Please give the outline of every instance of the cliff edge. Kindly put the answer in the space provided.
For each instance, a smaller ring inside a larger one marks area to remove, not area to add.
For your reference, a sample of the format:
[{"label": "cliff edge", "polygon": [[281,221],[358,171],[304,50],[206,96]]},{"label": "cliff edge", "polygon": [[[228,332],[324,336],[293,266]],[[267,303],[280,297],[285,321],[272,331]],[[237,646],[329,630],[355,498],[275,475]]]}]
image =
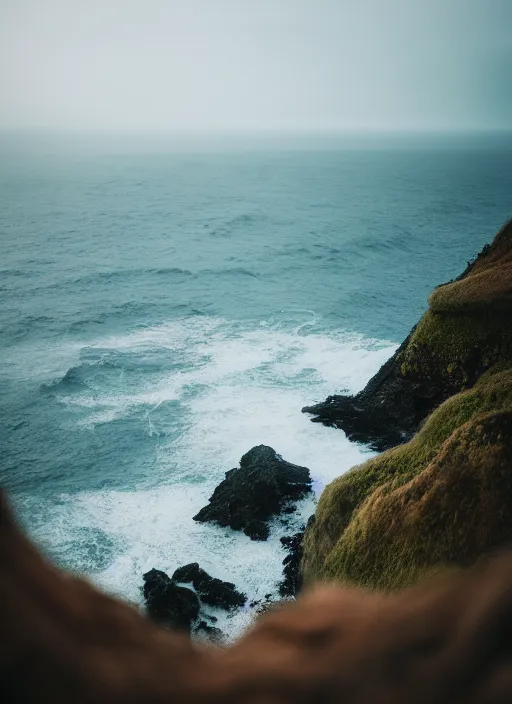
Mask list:
[{"label": "cliff edge", "polygon": [[512,223],[508,223],[458,279],[435,289],[429,299],[429,309],[391,359],[381,369],[362,392],[354,397],[332,397],[315,408],[318,420],[342,427],[352,439],[368,442],[379,449],[391,448],[335,480],[325,490],[304,536],[302,569],[305,580],[328,579],[388,591],[412,584],[425,574],[467,565],[512,540]]},{"label": "cliff edge", "polygon": [[429,308],[393,356],[389,359],[361,392],[354,396],[333,395],[317,405],[305,407],[302,411],[315,415],[312,420],[343,429],[350,439],[367,443],[377,450],[381,451],[405,442],[412,437],[426,417],[447,398],[474,385],[484,372],[500,361],[512,359],[512,326],[507,323],[507,317],[512,315],[512,220],[502,228],[491,245],[487,245],[459,278],[435,289],[429,297]]}]

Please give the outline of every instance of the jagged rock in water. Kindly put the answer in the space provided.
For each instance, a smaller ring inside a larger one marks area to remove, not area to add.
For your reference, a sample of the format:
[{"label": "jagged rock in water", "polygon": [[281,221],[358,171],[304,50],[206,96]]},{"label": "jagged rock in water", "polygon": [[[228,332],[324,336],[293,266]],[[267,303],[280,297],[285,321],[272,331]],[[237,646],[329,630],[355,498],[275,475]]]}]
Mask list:
[{"label": "jagged rock in water", "polygon": [[322,402],[302,408],[302,412],[314,415],[311,421],[342,429],[350,440],[369,444],[375,450],[382,451],[402,443],[411,438],[421,421],[431,409],[447,397],[445,391],[432,384],[427,394],[419,394],[419,385],[403,378],[400,368],[400,360],[410,341],[414,329],[397,351],[381,368],[361,392],[354,396],[332,395]]},{"label": "jagged rock in water", "polygon": [[246,595],[238,591],[233,583],[223,581],[212,577],[196,563],[191,563],[177,569],[174,573],[172,578],[175,582],[184,583],[192,583],[202,602],[211,606],[219,607],[228,610],[245,605]]},{"label": "jagged rock in water", "polygon": [[198,617],[200,608],[199,598],[192,590],[180,586],[164,572],[157,569],[153,569],[143,575],[144,583],[143,592],[146,603],[146,609],[149,616],[158,623],[184,631],[190,632],[192,624]]},{"label": "jagged rock in water", "polygon": [[280,538],[280,541],[287,550],[288,554],[283,561],[283,570],[284,578],[279,585],[279,593],[282,597],[293,596],[297,595],[302,585],[302,578],[300,569],[303,551],[302,550],[302,542],[304,535],[304,529],[302,531],[292,536],[287,536]]},{"label": "jagged rock in water", "polygon": [[491,245],[486,245],[476,258],[457,279],[434,289],[429,298],[429,308],[393,356],[389,359],[361,392],[353,396],[333,395],[318,404],[304,407],[302,411],[314,415],[313,421],[343,429],[351,440],[367,443],[380,452],[410,440],[426,417],[450,396],[472,387],[485,372],[497,364],[512,364],[512,327],[509,322],[512,315],[512,221],[499,231]]},{"label": "jagged rock in water", "polygon": [[215,522],[222,526],[229,526],[236,530],[241,530],[253,540],[267,540],[269,533],[268,520],[279,514],[288,502],[303,498],[311,489],[311,480],[309,470],[285,461],[269,446],[261,445],[253,448],[241,458],[240,467],[226,472],[225,478],[216,488],[208,504],[195,516],[194,520]]}]

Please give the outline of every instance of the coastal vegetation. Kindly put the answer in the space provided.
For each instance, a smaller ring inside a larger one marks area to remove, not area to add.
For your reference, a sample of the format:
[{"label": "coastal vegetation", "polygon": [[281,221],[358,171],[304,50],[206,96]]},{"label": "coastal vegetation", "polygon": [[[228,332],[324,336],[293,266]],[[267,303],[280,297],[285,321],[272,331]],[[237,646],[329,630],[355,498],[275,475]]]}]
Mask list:
[{"label": "coastal vegetation", "polygon": [[[403,403],[406,443],[397,444],[333,481],[324,491],[313,519],[308,524],[303,543],[302,573],[307,582],[323,579],[388,591],[411,585],[423,575],[468,565],[512,541],[512,285],[512,224],[507,224],[458,279],[434,290],[429,299],[429,309],[392,359],[359,396],[367,405],[359,413],[366,416],[368,440],[389,437],[385,424],[391,418],[396,425]],[[418,409],[417,431],[410,436],[410,408]],[[421,412],[437,397],[444,400],[421,420]],[[401,402],[397,388],[404,394]],[[343,428],[343,418],[336,423]]]}]

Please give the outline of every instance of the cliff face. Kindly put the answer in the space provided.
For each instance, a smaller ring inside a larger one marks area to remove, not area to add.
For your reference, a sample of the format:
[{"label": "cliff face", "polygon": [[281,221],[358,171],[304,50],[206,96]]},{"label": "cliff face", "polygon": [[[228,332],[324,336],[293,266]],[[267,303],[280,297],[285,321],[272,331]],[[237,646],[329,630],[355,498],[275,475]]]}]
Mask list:
[{"label": "cliff face", "polygon": [[322,423],[330,411],[330,422],[347,430],[350,437],[381,447],[393,446],[409,437],[409,442],[390,449],[334,481],[326,489],[305,535],[302,569],[306,580],[331,579],[389,591],[413,583],[424,573],[471,564],[482,555],[512,540],[512,224],[507,225],[458,279],[434,290],[429,299],[429,309],[401,347],[357,397],[334,397],[319,412]]},{"label": "cliff face", "polygon": [[303,408],[304,412],[313,413],[314,421],[342,428],[350,439],[367,443],[379,450],[384,450],[409,440],[429,413],[450,396],[475,384],[482,374],[498,362],[512,360],[512,326],[506,323],[507,316],[512,315],[512,221],[500,231],[491,246],[487,245],[476,259],[458,279],[435,289],[429,299],[429,309],[393,356],[370,381],[362,392],[354,396],[330,396],[323,403]]}]

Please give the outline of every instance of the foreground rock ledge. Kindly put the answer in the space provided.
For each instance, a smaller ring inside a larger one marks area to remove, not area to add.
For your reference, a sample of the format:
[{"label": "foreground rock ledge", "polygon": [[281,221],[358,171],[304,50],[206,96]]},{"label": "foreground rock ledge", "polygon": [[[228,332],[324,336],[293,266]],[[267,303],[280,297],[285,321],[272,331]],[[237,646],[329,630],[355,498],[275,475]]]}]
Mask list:
[{"label": "foreground rock ledge", "polygon": [[501,704],[512,701],[512,655],[509,642],[512,625],[512,555],[506,555],[476,569],[393,596],[374,595],[331,587],[302,597],[295,605],[264,615],[244,638],[228,649],[194,646],[185,635],[159,629],[132,607],[102,593],[83,580],[64,573],[47,563],[14,525],[4,505],[0,503],[0,621],[1,625],[0,678],[4,701],[62,704],[171,704],[181,702],[196,704],[253,704],[258,701],[279,704],[341,703],[346,704],[455,704]]},{"label": "foreground rock ledge", "polygon": [[307,495],[311,490],[311,479],[309,469],[286,462],[269,446],[261,445],[253,448],[240,459],[240,467],[226,472],[224,480],[218,485],[210,499],[210,503],[199,511],[194,520],[202,522],[215,522],[222,526],[228,526],[236,530],[241,530],[253,540],[266,540],[269,535],[268,520],[286,510],[289,502],[296,501]]}]

